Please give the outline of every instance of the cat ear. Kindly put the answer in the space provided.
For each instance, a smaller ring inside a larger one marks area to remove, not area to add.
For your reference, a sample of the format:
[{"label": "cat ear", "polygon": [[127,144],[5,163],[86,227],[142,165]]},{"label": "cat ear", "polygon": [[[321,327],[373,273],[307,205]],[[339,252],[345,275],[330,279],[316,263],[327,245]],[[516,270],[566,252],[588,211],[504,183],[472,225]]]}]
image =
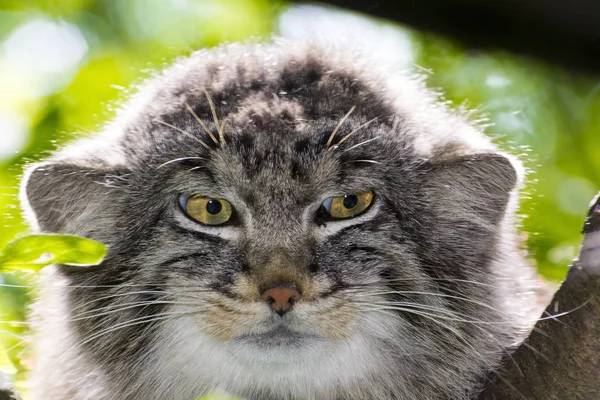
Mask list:
[{"label": "cat ear", "polygon": [[118,202],[122,188],[114,184],[125,172],[117,170],[98,170],[71,164],[57,163],[42,163],[33,166],[28,169],[23,179],[21,191],[21,200],[30,223],[42,231],[50,233],[67,233],[83,235],[88,233],[88,226],[97,225],[98,220],[110,213]]},{"label": "cat ear", "polygon": [[504,215],[513,191],[519,183],[519,172],[521,167],[518,161],[499,154],[477,154],[430,163],[432,168],[428,173],[428,177],[425,189],[430,198],[435,199],[436,207],[450,214],[456,211],[455,217],[465,216],[481,219],[488,223],[497,224]]}]

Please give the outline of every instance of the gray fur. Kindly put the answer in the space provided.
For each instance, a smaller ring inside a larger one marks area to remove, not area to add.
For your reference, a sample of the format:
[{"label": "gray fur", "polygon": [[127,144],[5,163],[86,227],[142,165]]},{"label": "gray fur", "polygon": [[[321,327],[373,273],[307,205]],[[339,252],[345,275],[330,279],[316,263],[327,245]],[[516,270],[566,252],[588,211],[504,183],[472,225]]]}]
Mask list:
[{"label": "gray fur", "polygon": [[[251,399],[467,399],[477,392],[482,378],[497,366],[502,356],[526,337],[548,300],[542,284],[521,247],[514,219],[523,168],[516,159],[500,152],[465,115],[447,109],[419,78],[386,69],[348,49],[325,48],[314,43],[275,42],[263,45],[232,45],[193,54],[145,83],[116,119],[98,136],[74,143],[44,163],[30,168],[23,185],[23,199],[32,221],[43,232],[77,233],[109,244],[108,258],[98,267],[79,271],[58,265],[46,271],[43,294],[35,309],[36,337],[35,366],[31,382],[38,399],[163,399],[188,400],[216,390]],[[177,195],[183,193],[228,199],[236,210],[235,223],[220,227],[203,226],[186,218],[177,206]],[[319,216],[319,205],[328,197],[370,190],[376,194],[374,204],[366,213],[350,220],[328,221]],[[285,278],[303,289],[303,299],[281,319],[258,298],[259,288]],[[190,106],[213,136],[196,119],[185,104]],[[217,122],[212,114],[209,99],[215,102]],[[329,148],[327,141],[338,126]]]}]

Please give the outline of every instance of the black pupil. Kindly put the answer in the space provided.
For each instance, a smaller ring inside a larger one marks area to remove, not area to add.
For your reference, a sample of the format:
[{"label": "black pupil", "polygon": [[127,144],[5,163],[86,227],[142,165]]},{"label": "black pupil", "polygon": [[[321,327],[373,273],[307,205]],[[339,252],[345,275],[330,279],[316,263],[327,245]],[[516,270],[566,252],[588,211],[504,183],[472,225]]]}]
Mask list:
[{"label": "black pupil", "polygon": [[358,199],[356,195],[348,195],[344,196],[343,204],[345,208],[350,209],[354,208],[357,204],[358,203]]},{"label": "black pupil", "polygon": [[220,201],[216,200],[209,200],[206,205],[206,209],[209,214],[215,215],[219,213],[222,209],[222,205]]}]

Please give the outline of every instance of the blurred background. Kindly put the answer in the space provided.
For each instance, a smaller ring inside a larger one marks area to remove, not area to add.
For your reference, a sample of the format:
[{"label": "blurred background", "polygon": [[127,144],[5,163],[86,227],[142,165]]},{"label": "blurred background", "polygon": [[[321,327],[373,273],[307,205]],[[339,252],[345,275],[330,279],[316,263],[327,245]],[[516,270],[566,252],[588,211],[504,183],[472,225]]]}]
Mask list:
[{"label": "blurred background", "polygon": [[[491,125],[487,132],[505,149],[520,156],[530,171],[521,209],[524,232],[528,232],[528,246],[542,273],[550,279],[561,280],[577,252],[581,238],[580,231],[589,201],[600,188],[600,82],[597,78],[568,72],[540,61],[499,51],[482,51],[464,47],[443,36],[419,31],[387,21],[329,7],[264,0],[0,0],[0,249],[17,235],[27,231],[18,204],[18,185],[23,166],[45,156],[65,142],[92,133],[114,114],[119,104],[127,95],[129,87],[180,56],[184,56],[197,49],[235,41],[268,39],[273,34],[293,37],[318,36],[326,40],[351,39],[384,62],[427,75],[430,87],[441,89],[452,103],[478,108],[481,118],[488,118]],[[0,330],[0,338],[20,372],[28,366],[22,338],[27,326],[22,323],[30,296],[31,275],[20,273],[0,275]]]}]

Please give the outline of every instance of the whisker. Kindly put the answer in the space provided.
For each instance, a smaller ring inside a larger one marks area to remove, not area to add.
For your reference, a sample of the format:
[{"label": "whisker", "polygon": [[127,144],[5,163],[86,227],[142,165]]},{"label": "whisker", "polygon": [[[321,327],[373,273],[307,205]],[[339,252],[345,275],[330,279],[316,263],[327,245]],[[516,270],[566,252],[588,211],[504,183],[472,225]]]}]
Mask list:
[{"label": "whisker", "polygon": [[338,123],[330,135],[327,142],[326,146],[328,149],[328,151],[330,151],[329,149],[334,138],[336,134],[343,124],[348,117],[353,113],[356,108],[355,104]]},{"label": "whisker", "polygon": [[18,335],[8,331],[0,331],[3,335],[8,335],[17,340],[17,342],[11,346],[10,347],[6,347],[3,349],[7,352],[11,352],[21,347],[25,347],[26,348],[28,344],[28,340],[26,338],[27,335],[23,334],[24,335]]},{"label": "whisker", "polygon": [[191,160],[208,160],[207,158],[203,157],[180,157],[182,158],[178,158],[170,160],[158,166],[157,169],[158,169],[170,164],[180,162]]},{"label": "whisker", "polygon": [[[487,321],[457,318],[451,318],[452,315],[461,317],[462,316],[470,317],[468,315],[438,308],[439,307],[428,306],[411,303],[402,304],[402,306],[398,306],[379,302],[370,303],[364,302],[355,302],[355,304],[359,304],[368,305],[372,307],[367,310],[375,311],[380,309],[387,310],[391,310],[407,312],[425,316],[426,315],[433,318],[437,317],[441,319],[456,322],[473,324],[474,325],[502,325],[507,323],[504,321]],[[442,314],[437,314],[423,313],[421,310],[436,312]]]},{"label": "whisker", "polygon": [[522,400],[528,400],[528,398],[524,395],[513,385],[505,378],[499,372],[492,370],[491,372],[498,378],[510,389]]},{"label": "whisker", "polygon": [[532,331],[537,333],[547,338],[548,338],[552,337],[547,333],[541,329],[537,327],[534,327]]},{"label": "whisker", "polygon": [[219,143],[212,133],[208,128],[201,118],[197,115],[193,109],[188,103],[184,103],[185,106],[189,112],[193,115],[196,120],[201,126],[203,129],[209,136],[213,141],[215,144],[219,144]]},{"label": "whisker", "polygon": [[102,329],[94,334],[87,338],[82,342],[77,343],[78,346],[82,346],[103,336],[121,329],[123,329],[140,324],[156,322],[169,319],[175,316],[185,315],[190,314],[195,314],[195,312],[173,312],[169,313],[164,313],[157,315],[153,315],[136,318],[120,323],[113,325],[107,328]]},{"label": "whisker", "polygon": [[521,342],[521,346],[524,346],[549,363],[552,363],[552,361],[547,357],[539,350],[535,348],[529,344],[525,341],[522,344]]},{"label": "whisker", "polygon": [[151,306],[160,304],[165,305],[169,305],[196,306],[200,305],[199,302],[184,302],[178,301],[156,300],[151,301],[143,301],[132,303],[118,304],[84,312],[73,316],[67,320],[72,321],[79,321],[98,317],[107,316],[131,309],[140,308],[140,312],[145,306]]},{"label": "whisker", "polygon": [[342,165],[346,164],[359,163],[367,163],[380,165],[384,164],[378,161],[366,159],[358,159],[360,160],[355,160],[343,162]]},{"label": "whisker", "polygon": [[156,122],[176,130],[179,132],[184,134],[189,137],[193,139],[209,150],[212,150],[208,145],[198,138],[188,132],[168,123],[165,122],[161,120],[155,119],[154,122]]},{"label": "whisker", "polygon": [[[400,282],[440,282],[463,283],[477,285],[485,287],[496,288],[501,288],[498,286],[493,284],[469,280],[464,279],[446,278],[432,278],[428,277],[416,278],[410,277],[412,278],[392,278],[379,281],[375,282],[378,284],[386,284]],[[367,288],[372,287],[373,283],[352,283],[349,287],[363,288]]]},{"label": "whisker", "polygon": [[[153,295],[157,295],[159,299],[185,298],[192,299],[196,302],[203,301],[205,300],[196,296],[192,296],[195,294],[201,294],[205,295],[207,293],[214,294],[214,290],[206,289],[195,289],[193,290],[180,290],[176,293],[162,290],[158,291],[155,290],[118,293],[105,296],[86,301],[87,303],[73,308],[73,312],[88,305],[99,302],[122,297],[134,297],[140,295],[144,295],[148,294]],[[113,305],[105,306],[107,307],[115,306]]]},{"label": "whisker", "polygon": [[358,147],[366,144],[378,139],[382,137],[380,136],[376,136],[376,137],[369,139],[354,145],[344,150],[344,152],[345,152],[349,151]]},{"label": "whisker", "polygon": [[[451,315],[460,315],[460,313],[452,312],[454,311],[439,308],[439,307],[423,305],[414,303],[401,303],[389,304],[385,302],[375,302],[353,301],[354,304],[365,306],[372,306],[367,310],[392,310],[412,312],[417,311],[423,310],[439,312],[442,314]],[[435,316],[437,315],[426,314],[431,316]],[[457,321],[455,322],[465,322],[463,321]]]},{"label": "whisker", "polygon": [[85,304],[72,308],[73,311],[83,307],[92,303],[98,302],[111,299],[115,299],[121,297],[141,295],[152,294],[150,295],[159,294],[173,294],[171,293],[162,291],[150,290],[144,290],[142,291],[135,291],[131,292],[115,293],[90,300],[87,300]]},{"label": "whisker", "polygon": [[526,377],[523,371],[513,356],[513,352],[508,350],[504,344],[497,338],[492,334],[481,326],[477,325],[472,325],[476,328],[482,331],[489,338],[494,340],[502,349],[504,353],[508,356],[519,372],[519,373],[522,377]]},{"label": "whisker", "polygon": [[203,291],[214,292],[214,290],[210,289],[199,288],[198,285],[191,284],[187,285],[174,285],[166,283],[159,284],[159,283],[131,284],[114,284],[110,285],[106,284],[102,285],[71,285],[69,284],[65,285],[61,284],[53,285],[41,285],[35,284],[31,285],[7,284],[1,283],[0,287],[15,288],[27,288],[31,289],[60,287],[71,288],[86,288],[90,289],[113,288],[148,288],[148,286],[175,288],[194,288],[199,292]]},{"label": "whisker", "polygon": [[595,297],[591,297],[583,303],[576,307],[570,310],[556,314],[550,314],[546,311],[544,311],[544,314],[550,315],[547,317],[543,317],[538,319],[538,321],[548,320],[550,319],[555,320],[563,324],[571,329],[575,329],[575,328],[569,325],[564,322],[557,319],[559,317],[565,316],[582,308],[591,302],[594,298]]},{"label": "whisker", "polygon": [[[446,298],[463,301],[469,302],[478,305],[496,312],[502,314],[506,313],[486,303],[465,297],[460,296],[456,296],[442,293],[426,292],[414,291],[391,291],[385,291],[375,292],[371,295],[386,295],[390,294],[405,295],[415,295],[430,296]],[[362,295],[367,296],[372,294],[367,292],[366,293],[362,293]]]},{"label": "whisker", "polygon": [[[461,333],[454,328],[438,320],[433,316],[419,312],[414,312],[414,310],[406,310],[407,312],[411,312],[416,315],[418,315],[431,321],[435,323],[442,328],[443,328],[454,334],[456,338],[460,340],[468,347],[473,350],[474,353],[478,354],[479,352],[465,339]],[[385,313],[388,314],[385,310],[381,310]],[[377,311],[382,312],[379,310],[372,310]]]},{"label": "whisker", "polygon": [[210,107],[215,125],[217,128],[219,136],[221,148],[224,144],[222,133],[214,104],[212,98],[209,93],[205,88],[202,88],[203,91],[206,97]]},{"label": "whisker", "polygon": [[369,121],[368,121],[352,131],[346,135],[341,139],[334,145],[329,148],[328,147],[328,151],[331,151],[338,147],[348,139],[355,133],[367,126],[369,125],[376,120],[377,120],[377,117]]},{"label": "whisker", "polygon": [[[54,285],[44,284],[14,284],[0,283],[0,287],[29,289],[58,287],[81,288],[95,289],[108,288],[148,288],[149,285],[157,287],[168,287],[173,289],[180,288],[192,288],[202,290],[198,285],[191,284],[185,285],[180,284],[176,285],[164,283],[151,283],[137,284],[128,283],[118,284],[84,285],[79,285],[69,284],[65,285],[61,284]],[[343,290],[347,291],[354,290],[359,291],[363,290],[365,291],[372,290],[373,287],[379,287],[383,289],[380,285],[386,285],[390,283],[403,282],[435,282],[462,283],[479,286],[493,288],[498,288],[499,286],[487,283],[480,282],[462,279],[444,278],[398,278],[388,279],[387,280],[361,284],[353,283]],[[209,288],[205,290],[211,291]]]}]

